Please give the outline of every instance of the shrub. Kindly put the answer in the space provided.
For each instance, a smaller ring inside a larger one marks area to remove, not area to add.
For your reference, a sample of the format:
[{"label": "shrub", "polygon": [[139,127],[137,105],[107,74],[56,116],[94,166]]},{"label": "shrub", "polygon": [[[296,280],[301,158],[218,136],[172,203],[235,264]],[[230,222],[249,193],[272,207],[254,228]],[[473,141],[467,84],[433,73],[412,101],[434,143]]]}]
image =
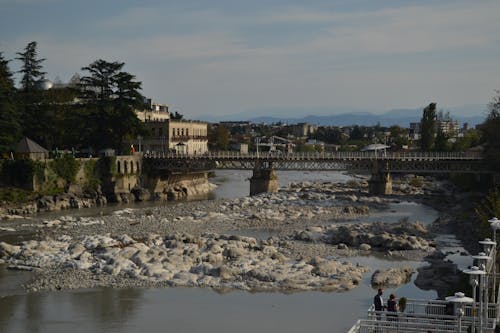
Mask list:
[{"label": "shrub", "polygon": [[85,178],[84,190],[88,192],[92,192],[97,190],[98,187],[101,183],[100,179],[97,177],[96,172],[96,166],[97,164],[95,160],[87,160],[83,166],[83,167]]},{"label": "shrub", "polygon": [[80,162],[76,160],[72,155],[66,155],[61,158],[55,159],[51,162],[51,167],[55,172],[58,176],[65,180],[67,186],[68,185],[74,182],[78,171],[80,166]]}]

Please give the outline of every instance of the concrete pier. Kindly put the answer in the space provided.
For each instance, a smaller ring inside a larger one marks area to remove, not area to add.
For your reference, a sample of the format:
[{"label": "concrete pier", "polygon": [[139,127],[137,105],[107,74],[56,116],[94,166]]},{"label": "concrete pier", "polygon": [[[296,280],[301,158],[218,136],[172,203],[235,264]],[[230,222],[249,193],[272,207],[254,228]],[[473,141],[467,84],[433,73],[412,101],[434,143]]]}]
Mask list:
[{"label": "concrete pier", "polygon": [[275,170],[272,168],[254,168],[252,178],[250,178],[250,195],[254,195],[265,192],[278,192],[278,179]]},{"label": "concrete pier", "polygon": [[391,176],[389,172],[377,172],[373,173],[369,181],[368,180],[369,186],[369,193],[375,195],[385,195],[392,194],[392,180]]}]

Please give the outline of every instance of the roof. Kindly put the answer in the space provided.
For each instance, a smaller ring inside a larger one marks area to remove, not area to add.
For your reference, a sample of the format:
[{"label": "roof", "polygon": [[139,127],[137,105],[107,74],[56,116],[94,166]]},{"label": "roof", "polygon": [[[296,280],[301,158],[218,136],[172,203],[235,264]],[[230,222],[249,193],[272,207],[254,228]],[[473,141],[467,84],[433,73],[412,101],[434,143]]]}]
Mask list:
[{"label": "roof", "polygon": [[15,152],[20,153],[48,153],[48,151],[35,142],[30,139],[26,137],[25,137],[19,141],[16,146],[15,151]]},{"label": "roof", "polygon": [[388,146],[383,144],[371,144],[366,146],[361,150],[364,151],[374,151],[386,149],[391,147]]}]

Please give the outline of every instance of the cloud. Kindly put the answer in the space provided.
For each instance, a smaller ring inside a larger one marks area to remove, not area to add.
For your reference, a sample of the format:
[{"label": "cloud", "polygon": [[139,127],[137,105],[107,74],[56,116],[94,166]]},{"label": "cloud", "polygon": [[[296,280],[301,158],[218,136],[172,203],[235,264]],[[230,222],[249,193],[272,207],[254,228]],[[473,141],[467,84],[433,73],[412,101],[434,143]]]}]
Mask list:
[{"label": "cloud", "polygon": [[500,83],[491,73],[500,70],[499,54],[500,22],[497,18],[500,6],[497,2],[480,1],[472,3],[452,3],[440,5],[401,6],[397,8],[362,9],[340,12],[327,8],[294,6],[229,14],[224,8],[206,8],[193,11],[171,10],[166,5],[126,8],[113,16],[87,25],[77,40],[62,33],[55,36],[40,29],[38,34],[5,42],[19,50],[31,39],[39,42],[41,56],[47,58],[45,70],[64,79],[97,58],[124,61],[127,69],[143,82],[144,93],[159,101],[181,106],[186,113],[234,113],[247,109],[266,107],[325,107],[339,105],[380,108],[420,105],[431,99],[450,105],[485,102]]}]

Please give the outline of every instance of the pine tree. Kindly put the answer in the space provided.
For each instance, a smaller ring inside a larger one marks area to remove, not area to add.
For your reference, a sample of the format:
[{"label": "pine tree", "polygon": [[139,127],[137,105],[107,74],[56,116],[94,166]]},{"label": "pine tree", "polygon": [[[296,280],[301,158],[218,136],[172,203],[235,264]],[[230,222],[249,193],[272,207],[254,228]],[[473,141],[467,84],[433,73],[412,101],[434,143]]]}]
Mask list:
[{"label": "pine tree", "polygon": [[142,105],[144,99],[140,92],[141,86],[141,82],[135,81],[135,76],[129,73],[121,71],[124,65],[122,62],[110,62],[100,59],[81,69],[87,71],[89,75],[81,77],[80,82],[81,91],[80,96],[89,112],[89,118],[96,122],[96,126],[92,129],[93,133],[90,138],[93,145],[98,148],[113,147],[119,152],[122,150],[124,140],[134,138],[141,130],[141,124],[134,111],[135,108]]},{"label": "pine tree", "polygon": [[15,95],[16,91],[12,77],[12,73],[10,71],[8,66],[9,60],[4,59],[2,54],[0,51],[0,152],[6,153],[13,148],[13,146],[18,140],[20,136],[20,130],[19,115],[15,101]]},{"label": "pine tree", "polygon": [[36,87],[39,80],[43,79],[46,73],[42,71],[42,67],[41,63],[46,59],[38,59],[37,45],[37,41],[32,41],[25,47],[24,52],[18,52],[19,57],[15,59],[22,61],[22,69],[18,72],[23,74],[21,81],[21,86],[23,91],[28,92],[33,91]]},{"label": "pine tree", "polygon": [[436,131],[436,103],[430,103],[423,111],[423,115],[421,121],[421,151],[431,151],[434,147],[435,143]]}]

